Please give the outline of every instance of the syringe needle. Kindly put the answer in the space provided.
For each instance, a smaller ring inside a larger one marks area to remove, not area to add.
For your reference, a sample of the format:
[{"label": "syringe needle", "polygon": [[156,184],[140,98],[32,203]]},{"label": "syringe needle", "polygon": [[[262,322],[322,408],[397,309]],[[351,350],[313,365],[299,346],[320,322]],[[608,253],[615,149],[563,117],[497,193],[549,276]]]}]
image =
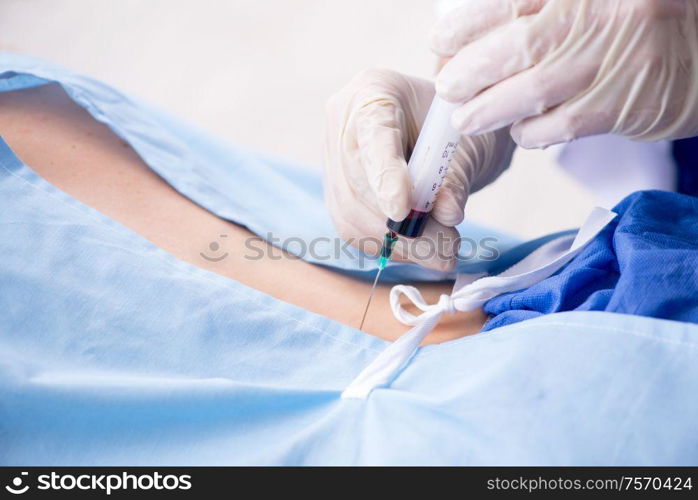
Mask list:
[{"label": "syringe needle", "polygon": [[378,270],[372,286],[359,328],[361,330],[365,321],[378,281],[383,269],[385,268],[392,254],[393,248],[398,238],[397,234],[392,231],[385,234],[378,261]]},{"label": "syringe needle", "polygon": [[368,299],[362,318],[359,328],[361,330],[365,321],[371,302],[373,296],[381,273],[383,268],[379,268],[378,273],[377,273],[372,286]]},{"label": "syringe needle", "polygon": [[405,218],[399,221],[388,219],[387,224],[389,232],[385,235],[378,262],[378,269],[359,328],[362,330],[381,271],[386,266],[399,235],[414,238],[421,236],[439,190],[448,171],[448,167],[457,149],[461,137],[460,132],[451,126],[451,116],[460,104],[447,102],[436,96],[433,100],[409,159],[407,167],[411,184],[410,198],[411,210]]}]

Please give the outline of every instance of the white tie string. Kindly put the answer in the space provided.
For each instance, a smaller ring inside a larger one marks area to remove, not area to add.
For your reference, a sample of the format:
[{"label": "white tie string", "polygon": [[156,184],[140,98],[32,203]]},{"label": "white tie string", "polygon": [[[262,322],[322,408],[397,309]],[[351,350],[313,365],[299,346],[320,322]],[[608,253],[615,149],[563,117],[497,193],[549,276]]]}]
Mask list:
[{"label": "white tie string", "polygon": [[[450,295],[442,294],[436,304],[428,304],[424,299],[420,291],[416,287],[405,285],[396,285],[391,289],[390,296],[390,305],[395,318],[402,323],[410,326],[414,326],[422,321],[426,315],[432,316],[435,314],[454,314],[458,312],[453,299]],[[414,306],[424,312],[417,316],[405,310],[400,300],[402,295],[411,301]]]},{"label": "white tie string", "polygon": [[[388,385],[413,356],[421,342],[438,323],[444,314],[454,314],[458,312],[475,310],[483,306],[488,300],[501,294],[527,288],[551,276],[574,258],[617,214],[603,208],[595,208],[575,236],[565,235],[545,243],[510,268],[498,275],[469,280],[457,280],[452,295],[442,294],[436,304],[428,304],[416,287],[403,285],[395,285],[390,292],[390,305],[396,319],[402,323],[413,327],[381,352],[347,387],[342,394],[343,399],[365,399],[375,387]],[[405,310],[401,302],[402,294],[423,313],[415,315]]]}]

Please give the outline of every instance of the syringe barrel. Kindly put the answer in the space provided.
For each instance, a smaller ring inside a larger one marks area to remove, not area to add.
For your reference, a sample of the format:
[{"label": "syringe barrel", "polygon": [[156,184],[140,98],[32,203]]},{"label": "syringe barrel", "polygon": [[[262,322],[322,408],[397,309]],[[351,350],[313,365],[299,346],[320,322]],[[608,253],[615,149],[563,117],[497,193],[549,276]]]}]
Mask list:
[{"label": "syringe barrel", "polygon": [[436,96],[430,107],[408,163],[408,172],[411,184],[411,204],[412,210],[403,221],[388,220],[388,228],[403,236],[410,237],[416,237],[421,236],[428,217],[457,147],[461,134],[451,126],[451,115],[458,105],[443,100]]}]

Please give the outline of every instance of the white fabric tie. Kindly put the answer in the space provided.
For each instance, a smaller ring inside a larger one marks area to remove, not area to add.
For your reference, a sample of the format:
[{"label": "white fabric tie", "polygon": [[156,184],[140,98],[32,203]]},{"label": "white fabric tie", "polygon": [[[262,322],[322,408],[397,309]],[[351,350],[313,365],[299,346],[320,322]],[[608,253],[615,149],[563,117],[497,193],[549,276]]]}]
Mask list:
[{"label": "white fabric tie", "polygon": [[453,297],[443,293],[436,304],[427,304],[418,289],[412,286],[404,285],[396,285],[391,289],[390,296],[390,303],[393,313],[397,320],[406,325],[413,326],[418,324],[423,315],[416,316],[410,313],[403,308],[400,302],[400,296],[404,295],[419,309],[425,313],[454,314],[459,311],[455,306]]},{"label": "white fabric tie", "polygon": [[[437,304],[428,304],[416,287],[398,284],[392,288],[390,295],[390,306],[397,320],[413,328],[383,350],[343,391],[342,398],[352,398],[365,399],[375,387],[388,385],[415,353],[424,337],[436,326],[443,315],[475,310],[497,295],[527,288],[551,276],[571,260],[617,215],[613,212],[597,207],[591,213],[576,235],[561,236],[542,245],[517,263],[498,275],[482,277],[462,274],[458,276],[451,295],[442,294]],[[400,301],[402,294],[423,313],[415,315],[405,310]]]}]

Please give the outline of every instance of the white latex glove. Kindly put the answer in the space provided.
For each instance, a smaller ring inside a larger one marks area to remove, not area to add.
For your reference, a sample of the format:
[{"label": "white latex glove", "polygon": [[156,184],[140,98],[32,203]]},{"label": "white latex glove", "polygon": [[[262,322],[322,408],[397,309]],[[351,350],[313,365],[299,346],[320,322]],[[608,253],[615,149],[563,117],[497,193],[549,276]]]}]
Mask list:
[{"label": "white latex glove", "polygon": [[[375,253],[386,230],[387,217],[400,222],[410,211],[410,184],[405,156],[411,151],[434,95],[433,83],[387,70],[372,69],[360,73],[347,86],[331,97],[326,106],[327,132],[326,136],[325,191],[329,210],[340,236],[366,252]],[[463,137],[455,154],[422,237],[407,243],[401,238],[392,255],[399,260],[409,260],[434,269],[447,270],[455,266],[459,235],[453,227],[463,221],[465,204],[469,194],[489,184],[508,166],[515,146],[507,129],[473,138]]]},{"label": "white latex glove", "polygon": [[511,131],[514,140],[524,148],[541,147],[595,134],[612,133],[642,140],[674,139],[698,135],[698,2],[694,0],[469,0],[435,24],[431,37],[433,50],[441,56],[452,57],[437,77],[436,88],[440,96],[449,101],[466,103],[453,114],[453,125],[464,134],[479,134],[513,124]]}]

